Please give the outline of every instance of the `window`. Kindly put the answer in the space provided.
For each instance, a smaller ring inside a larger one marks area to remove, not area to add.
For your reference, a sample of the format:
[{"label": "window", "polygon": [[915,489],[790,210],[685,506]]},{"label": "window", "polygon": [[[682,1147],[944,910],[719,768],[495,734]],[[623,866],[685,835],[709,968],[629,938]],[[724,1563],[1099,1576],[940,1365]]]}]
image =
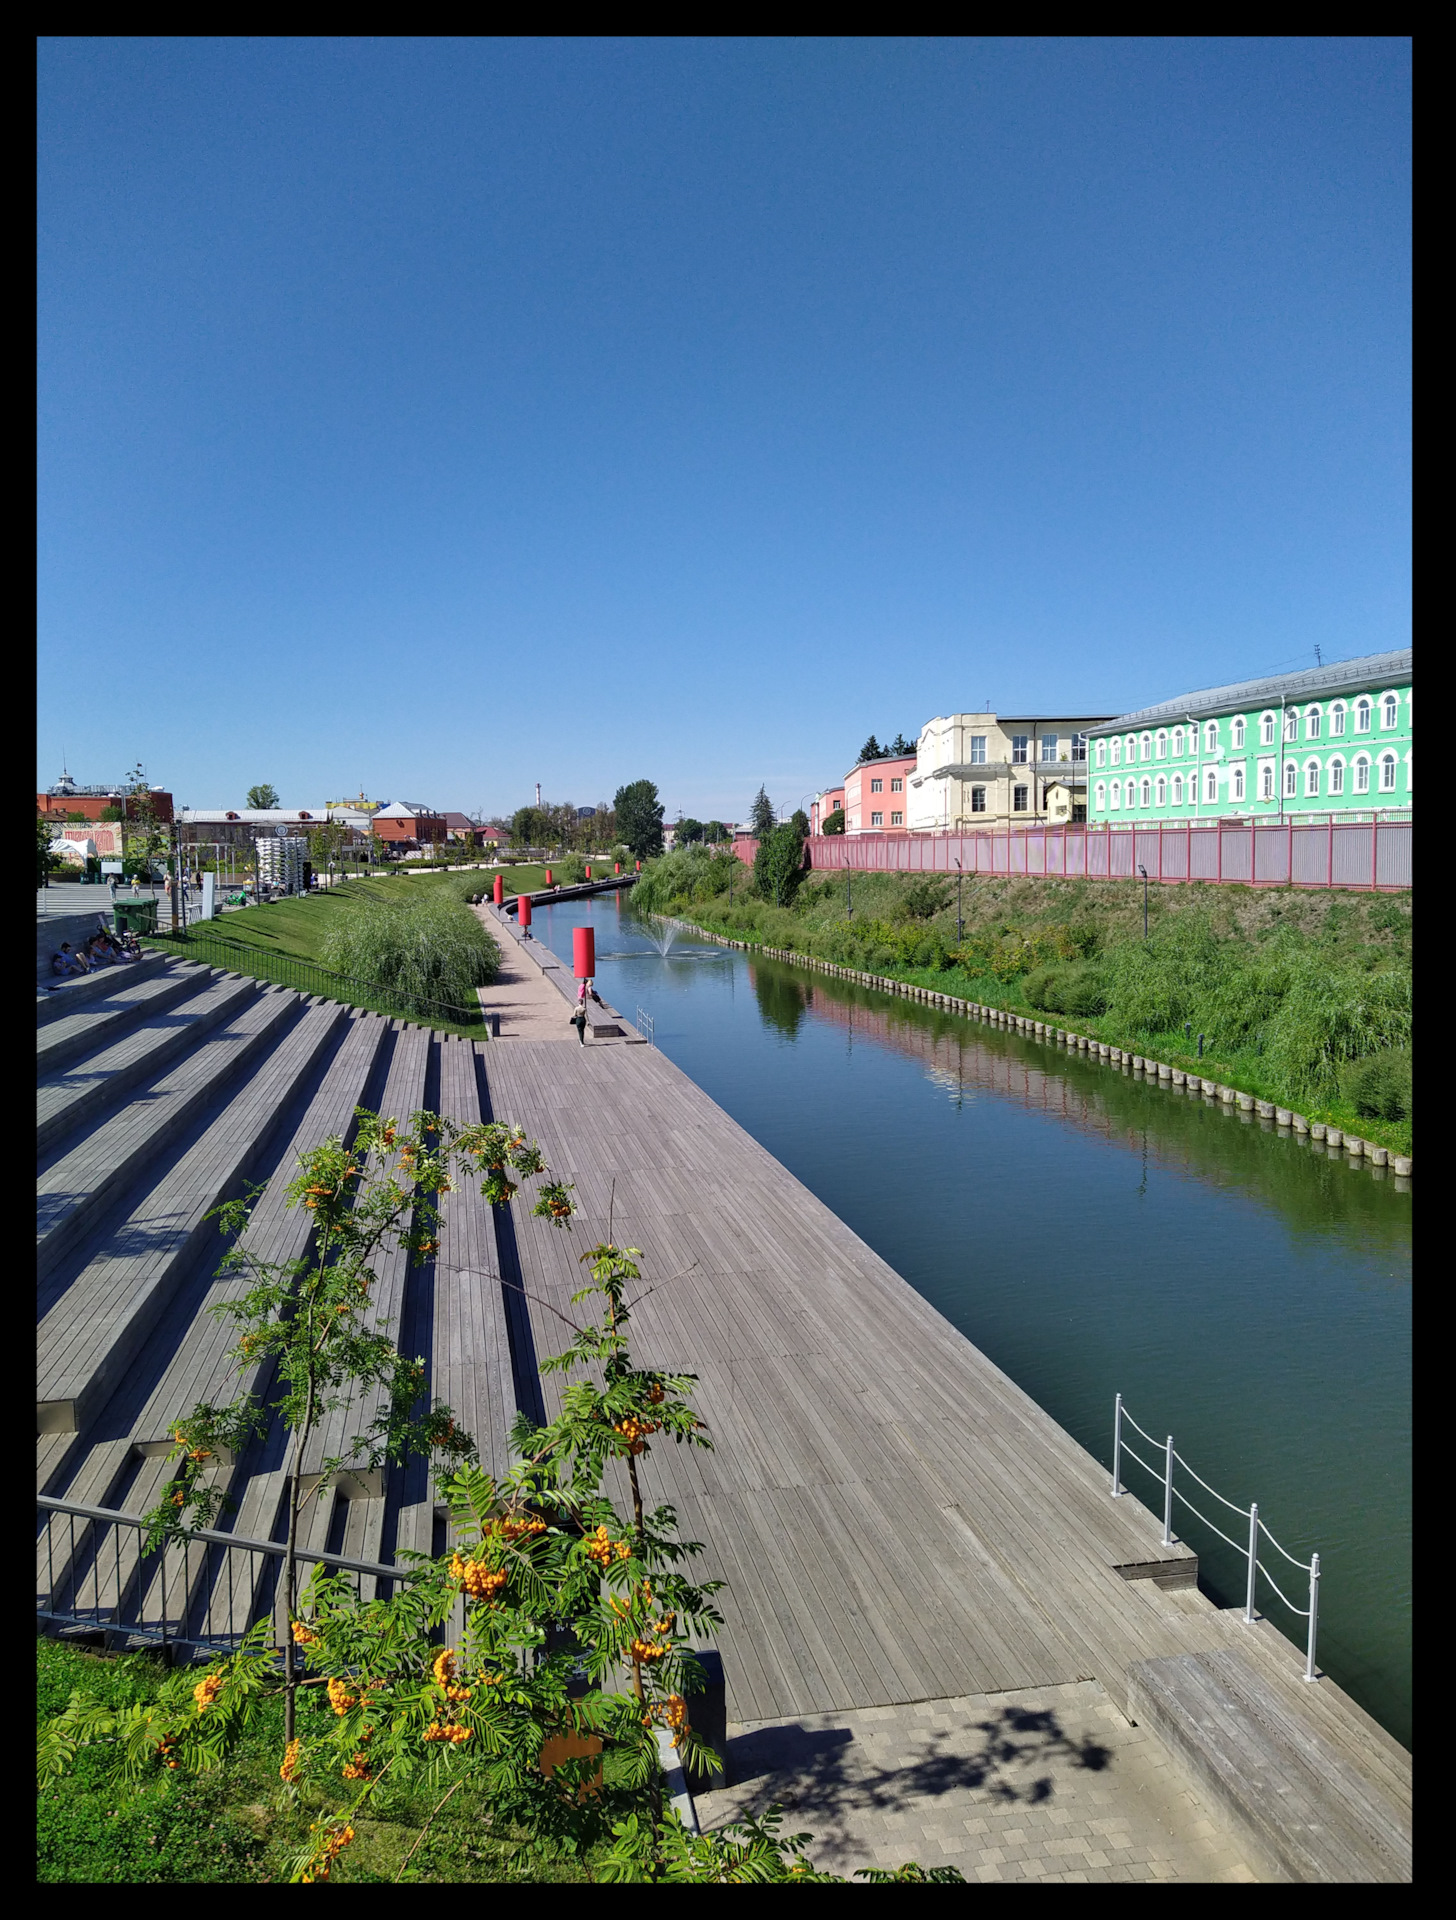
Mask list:
[{"label": "window", "polygon": [[1283,734],[1285,741],[1291,741],[1297,738],[1299,714],[1299,709],[1291,707],[1285,710]]},{"label": "window", "polygon": [[1321,734],[1322,717],[1320,709],[1314,705],[1306,709],[1305,722],[1305,738],[1310,739],[1318,739]]},{"label": "window", "polygon": [[1361,733],[1368,731],[1371,723],[1371,703],[1368,697],[1363,696],[1356,702],[1355,715],[1355,731]]},{"label": "window", "polygon": [[1384,792],[1393,791],[1395,787],[1396,765],[1396,756],[1392,753],[1386,753],[1381,756],[1380,765],[1380,790]]},{"label": "window", "polygon": [[1115,779],[1111,785],[1111,809],[1120,809],[1121,801],[1121,782]]},{"label": "window", "polygon": [[1071,758],[1074,763],[1079,762],[1085,763],[1087,759],[1087,735],[1083,732],[1074,732],[1071,737]]},{"label": "window", "polygon": [[1114,738],[1111,743],[1111,760],[1113,765],[1119,764],[1121,759],[1122,744],[1120,738]]},{"label": "window", "polygon": [[1184,750],[1184,742],[1183,729],[1179,727],[1174,729],[1172,737],[1172,751],[1175,756],[1181,756]]},{"label": "window", "polygon": [[1346,729],[1346,709],[1343,702],[1335,702],[1330,711],[1332,737],[1344,736]]},{"label": "window", "polygon": [[1241,749],[1245,746],[1246,724],[1243,716],[1239,716],[1234,719],[1232,726],[1232,744],[1235,749]]},{"label": "window", "polygon": [[970,742],[970,763],[975,764],[983,764],[986,760],[986,735],[972,735]]},{"label": "window", "polygon": [[1125,742],[1127,763],[1132,764],[1136,758],[1136,739],[1132,736],[1127,736]]},{"label": "window", "polygon": [[1365,756],[1359,756],[1354,763],[1354,790],[1358,793],[1368,792],[1369,786],[1370,762]]},{"label": "window", "polygon": [[1028,810],[1028,787],[1023,785],[1013,786],[1013,812],[1023,812]]},{"label": "window", "polygon": [[1012,735],[1012,764],[1026,764],[1028,759],[1028,753],[1029,735]]},{"label": "window", "polygon": [[1106,783],[1098,782],[1096,786],[1096,808],[1099,813],[1106,811]]},{"label": "window", "polygon": [[1141,758],[1145,763],[1153,758],[1152,738],[1150,734],[1144,733],[1141,738]]},{"label": "window", "polygon": [[1181,773],[1173,775],[1172,786],[1172,801],[1175,806],[1181,806],[1184,801],[1184,781]]},{"label": "window", "polygon": [[843,804],[842,798],[835,798],[832,804],[831,811],[842,810]]},{"label": "window", "polygon": [[883,791],[883,780],[880,778],[872,778],[870,785],[872,793],[879,793]]},{"label": "window", "polygon": [[1141,783],[1141,806],[1148,807],[1151,803],[1151,781],[1145,777]]},{"label": "window", "polygon": [[1160,809],[1166,805],[1167,797],[1167,780],[1161,776],[1157,779],[1155,791],[1156,804]]},{"label": "window", "polygon": [[1214,752],[1218,746],[1218,729],[1216,721],[1209,721],[1205,728],[1205,749],[1209,752]]},{"label": "window", "polygon": [[1215,803],[1217,799],[1217,777],[1214,770],[1210,769],[1206,773],[1205,798],[1206,803]]},{"label": "window", "polygon": [[1232,778],[1232,798],[1237,801],[1242,801],[1245,796],[1245,770],[1243,766],[1237,766],[1233,769]]},{"label": "window", "polygon": [[1155,741],[1155,752],[1158,759],[1166,758],[1168,749],[1168,735],[1166,730],[1158,730]]},{"label": "window", "polygon": [[1095,763],[1098,768],[1103,768],[1106,764],[1106,741],[1100,740],[1096,743],[1095,756]]},{"label": "window", "polygon": [[904,784],[903,778],[892,778],[890,790],[893,792],[903,792]]},{"label": "window", "polygon": [[1317,761],[1312,760],[1306,763],[1305,774],[1305,792],[1307,797],[1317,797],[1320,791],[1320,767]]},{"label": "window", "polygon": [[1384,696],[1382,704],[1382,724],[1387,729],[1393,728],[1397,725],[1398,713],[1398,702],[1396,694],[1391,693]]},{"label": "window", "polygon": [[1266,763],[1261,766],[1260,775],[1260,797],[1264,800],[1272,800],[1274,796],[1274,769],[1272,763]]},{"label": "window", "polygon": [[1059,743],[1059,736],[1052,734],[1041,736],[1041,752],[1040,756],[1043,761],[1056,761],[1058,757]]},{"label": "window", "polygon": [[871,813],[871,827],[879,827],[883,826],[883,812],[876,811]]},{"label": "window", "polygon": [[1343,760],[1335,759],[1329,764],[1329,792],[1333,795],[1339,795],[1343,793],[1345,768]]},{"label": "window", "polygon": [[978,785],[971,788],[971,812],[976,813],[984,813],[986,809],[986,786]]},{"label": "window", "polygon": [[1283,784],[1283,793],[1286,798],[1295,796],[1297,789],[1297,767],[1291,759],[1284,765]]},{"label": "window", "polygon": [[904,822],[903,812],[899,811],[892,811],[891,818],[891,826],[903,826]]},{"label": "window", "polygon": [[1275,729],[1275,717],[1272,712],[1266,712],[1261,716],[1260,729],[1260,736],[1261,744],[1267,746],[1273,744]]}]

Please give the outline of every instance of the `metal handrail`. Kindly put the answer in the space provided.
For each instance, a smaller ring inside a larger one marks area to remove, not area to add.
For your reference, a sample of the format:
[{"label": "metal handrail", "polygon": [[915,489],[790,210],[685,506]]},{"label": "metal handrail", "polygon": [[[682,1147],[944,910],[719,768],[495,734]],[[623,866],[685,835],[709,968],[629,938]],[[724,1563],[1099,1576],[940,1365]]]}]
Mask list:
[{"label": "metal handrail", "polygon": [[636,1025],[638,1030],[650,1045],[655,1046],[655,1025],[653,1017],[642,1009],[639,1005],[636,1009]]},{"label": "metal handrail", "polygon": [[[143,944],[153,945],[184,958],[196,955],[205,964],[210,956],[224,969],[356,1005],[361,998],[387,1002],[393,996],[379,985],[335,973],[319,964],[268,951],[215,934],[188,932],[184,933],[151,933],[138,936]],[[443,1018],[455,1026],[487,1025],[478,1002],[473,1009],[404,991],[398,995],[400,1017],[412,1014]]]},{"label": "metal handrail", "polygon": [[[1196,1507],[1174,1484],[1175,1463],[1231,1511],[1243,1516],[1246,1511],[1217,1492],[1175,1452],[1172,1435],[1166,1437],[1162,1473],[1140,1457],[1123,1437],[1124,1421],[1156,1446],[1157,1442],[1124,1407],[1122,1394],[1115,1395],[1111,1498],[1121,1498],[1125,1490],[1121,1483],[1121,1465],[1124,1454],[1162,1483],[1164,1493],[1163,1546],[1172,1546],[1172,1506],[1175,1497],[1220,1538],[1245,1557],[1247,1567],[1244,1624],[1253,1625],[1256,1619],[1256,1583],[1259,1572],[1290,1612],[1308,1620],[1305,1681],[1315,1682],[1319,1584],[1321,1576],[1320,1554],[1314,1551],[1309,1562],[1302,1562],[1283,1548],[1260,1518],[1256,1501],[1247,1510],[1249,1526],[1247,1546],[1235,1541]],[[1309,1606],[1299,1608],[1284,1594],[1257,1556],[1260,1532],[1288,1561],[1309,1576]]]}]

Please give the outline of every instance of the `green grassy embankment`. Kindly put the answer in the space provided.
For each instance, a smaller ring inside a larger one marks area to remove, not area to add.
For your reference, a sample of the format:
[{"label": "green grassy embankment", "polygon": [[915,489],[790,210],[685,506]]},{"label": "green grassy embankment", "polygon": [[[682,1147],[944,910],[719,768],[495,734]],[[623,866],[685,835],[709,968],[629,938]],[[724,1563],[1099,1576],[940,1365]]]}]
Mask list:
[{"label": "green grassy embankment", "polygon": [[[37,1879],[64,1883],[277,1883],[287,1879],[287,1861],[307,1843],[310,1823],[349,1810],[357,1791],[347,1783],[283,1786],[278,1770],[284,1747],[281,1700],[266,1705],[224,1771],[196,1776],[184,1774],[127,1785],[107,1784],[99,1751],[82,1751],[63,1783],[40,1794],[37,1807]],[[487,1808],[462,1792],[439,1815],[405,1873],[405,1880],[430,1883],[586,1881],[591,1875],[582,1863],[486,1838]],[[38,1638],[38,1721],[62,1711],[73,1690],[111,1709],[153,1701],[169,1671],[151,1655],[109,1656]],[[353,1821],[356,1836],[334,1875],[343,1884],[394,1882],[440,1794],[423,1792],[396,1795]],[[329,1707],[314,1692],[301,1699],[299,1733],[306,1738],[309,1718],[327,1717]]]},{"label": "green grassy embankment", "polygon": [[1200,884],[1148,888],[1148,944],[1143,944],[1143,892],[1140,882],[970,877],[962,885],[963,931],[957,934],[956,886],[942,876],[867,874],[807,875],[792,906],[782,909],[751,895],[751,875],[737,865],[729,904],[726,865],[693,869],[671,856],[645,871],[638,904],[757,945],[788,950],[1033,1017],[1190,1070],[1405,1154],[1413,1150],[1408,1093],[1392,1115],[1356,1110],[1363,1062],[1376,1055],[1408,1066],[1412,896]]}]

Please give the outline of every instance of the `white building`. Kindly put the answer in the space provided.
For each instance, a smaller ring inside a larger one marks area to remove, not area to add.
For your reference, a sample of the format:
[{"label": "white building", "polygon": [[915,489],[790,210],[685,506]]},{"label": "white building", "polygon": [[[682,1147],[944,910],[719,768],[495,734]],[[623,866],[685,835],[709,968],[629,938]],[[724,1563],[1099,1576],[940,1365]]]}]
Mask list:
[{"label": "white building", "polygon": [[911,832],[964,831],[1003,825],[1066,824],[1086,819],[1087,729],[1112,717],[1104,714],[1055,717],[1047,715],[1001,716],[989,711],[940,716],[926,723],[918,738],[915,771],[907,777],[906,825]]}]

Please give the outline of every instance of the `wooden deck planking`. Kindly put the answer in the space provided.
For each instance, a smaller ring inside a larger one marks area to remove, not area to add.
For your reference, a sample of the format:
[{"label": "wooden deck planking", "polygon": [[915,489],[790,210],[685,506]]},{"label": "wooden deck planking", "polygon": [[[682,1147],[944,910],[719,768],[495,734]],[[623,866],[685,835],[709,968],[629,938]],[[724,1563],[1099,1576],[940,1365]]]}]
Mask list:
[{"label": "wooden deck planking", "polygon": [[166,969],[117,976],[105,996],[50,1021],[37,1029],[36,1060],[38,1076],[47,1076],[112,1042],[130,1022],[167,1010],[203,987],[212,977],[212,969],[183,963]]}]

